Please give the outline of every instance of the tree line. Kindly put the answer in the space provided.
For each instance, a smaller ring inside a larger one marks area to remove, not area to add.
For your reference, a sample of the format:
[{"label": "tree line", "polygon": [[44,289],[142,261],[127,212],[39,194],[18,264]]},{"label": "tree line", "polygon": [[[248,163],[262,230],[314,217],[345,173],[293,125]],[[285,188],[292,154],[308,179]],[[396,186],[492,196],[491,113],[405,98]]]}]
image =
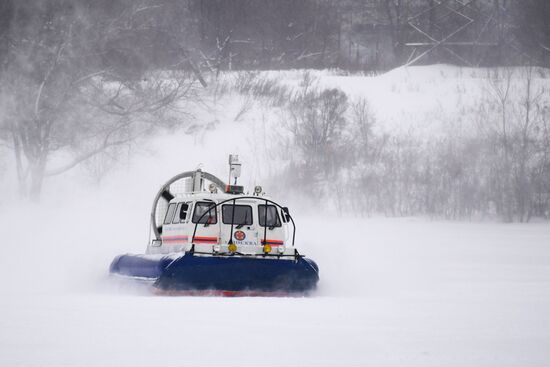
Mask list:
[{"label": "tree line", "polygon": [[[109,39],[93,53],[95,62],[137,73],[145,68],[190,68],[189,62],[201,70],[218,70],[302,68],[334,68],[368,70],[386,70],[403,64],[433,47],[428,44],[444,40],[449,43],[434,48],[417,62],[422,63],[469,63],[486,66],[529,64],[550,66],[550,3],[545,0],[366,0],[166,0],[91,0],[33,0],[27,1],[5,0],[0,7],[0,58],[9,50],[10,39],[22,37],[20,30],[47,18],[55,22],[67,24],[83,21],[99,26],[88,30],[87,43],[98,41],[102,33],[109,33]],[[108,25],[123,17],[126,23],[114,29]]]},{"label": "tree line", "polygon": [[383,213],[389,216],[425,215],[436,218],[459,219],[499,218],[506,222],[525,222],[534,217],[550,218],[550,101],[547,87],[540,80],[546,80],[544,70],[529,67],[496,69],[489,71],[485,81],[485,96],[465,107],[460,115],[449,115],[441,111],[433,116],[443,127],[443,133],[424,135],[380,129],[380,123],[365,99],[351,100],[339,89],[317,88],[309,75],[305,75],[299,92],[293,95],[282,107],[285,112],[283,124],[290,133],[289,137],[275,143],[284,147],[280,151],[293,153],[282,157],[288,164],[274,181],[287,183],[283,187],[313,201],[331,203],[341,210],[370,214]]}]

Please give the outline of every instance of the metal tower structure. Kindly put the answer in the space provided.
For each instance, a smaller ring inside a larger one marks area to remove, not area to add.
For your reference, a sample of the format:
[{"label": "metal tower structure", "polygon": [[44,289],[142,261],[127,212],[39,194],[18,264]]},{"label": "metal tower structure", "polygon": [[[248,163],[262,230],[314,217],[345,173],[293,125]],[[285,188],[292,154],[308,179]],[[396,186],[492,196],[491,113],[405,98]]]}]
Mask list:
[{"label": "metal tower structure", "polygon": [[507,20],[505,0],[432,0],[426,8],[408,19],[407,41],[405,43],[406,48],[411,50],[406,65],[416,64],[436,54],[438,60],[453,59],[461,64],[469,66],[479,66],[489,54],[494,55],[498,54],[497,48],[510,47],[518,52],[518,48],[507,42],[504,37]]}]

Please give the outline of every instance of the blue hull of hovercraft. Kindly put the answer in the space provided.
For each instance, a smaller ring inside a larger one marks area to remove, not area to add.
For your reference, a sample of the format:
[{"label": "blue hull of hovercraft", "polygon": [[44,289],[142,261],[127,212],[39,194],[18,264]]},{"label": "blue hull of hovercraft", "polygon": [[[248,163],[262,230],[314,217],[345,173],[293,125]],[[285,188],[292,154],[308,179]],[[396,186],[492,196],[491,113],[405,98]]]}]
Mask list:
[{"label": "blue hull of hovercraft", "polygon": [[315,289],[319,278],[319,269],[314,261],[300,256],[292,260],[288,260],[264,258],[249,258],[233,256],[196,256],[190,252],[178,258],[141,255],[121,255],[114,259],[110,268],[111,273],[134,277],[154,280],[154,286],[161,291],[173,292],[198,291],[215,291],[244,292],[248,291],[263,292],[303,293]]}]

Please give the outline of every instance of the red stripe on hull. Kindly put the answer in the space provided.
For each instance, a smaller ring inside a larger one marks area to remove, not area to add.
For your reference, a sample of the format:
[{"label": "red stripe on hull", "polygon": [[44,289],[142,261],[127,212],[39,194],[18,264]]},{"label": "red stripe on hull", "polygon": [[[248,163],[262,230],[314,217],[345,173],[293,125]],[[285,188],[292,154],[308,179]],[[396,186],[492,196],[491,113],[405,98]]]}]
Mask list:
[{"label": "red stripe on hull", "polygon": [[[201,244],[214,244],[218,243],[218,238],[216,237],[205,237],[201,236],[197,237],[196,235],[193,242],[196,243]],[[166,237],[162,237],[162,241],[167,243],[180,242],[187,242],[189,238],[189,236],[164,236]]]},{"label": "red stripe on hull", "polygon": [[165,243],[168,245],[174,245],[179,243],[183,244],[188,242],[188,236],[164,236],[166,237],[161,237],[164,244]]},{"label": "red stripe on hull", "polygon": [[279,291],[274,291],[270,292],[266,291],[255,291],[249,290],[239,291],[217,290],[184,290],[180,291],[168,290],[162,290],[157,288],[153,288],[153,294],[161,296],[173,296],[212,297],[304,297],[308,295],[306,293],[302,293]]},{"label": "red stripe on hull", "polygon": [[197,243],[205,243],[214,244],[218,243],[218,237],[203,237],[195,236],[192,242]]},{"label": "red stripe on hull", "polygon": [[265,242],[262,238],[261,242],[262,244],[266,244],[266,243],[272,246],[280,246],[284,245],[284,241],[278,240],[273,240],[267,239]]}]

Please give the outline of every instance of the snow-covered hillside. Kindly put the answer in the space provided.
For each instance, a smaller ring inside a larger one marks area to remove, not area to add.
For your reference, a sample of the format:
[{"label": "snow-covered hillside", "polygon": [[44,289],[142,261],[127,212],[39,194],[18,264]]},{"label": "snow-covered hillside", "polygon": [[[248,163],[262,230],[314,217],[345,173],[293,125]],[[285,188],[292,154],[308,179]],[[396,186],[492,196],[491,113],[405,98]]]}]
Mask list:
[{"label": "snow-covered hillside", "polygon": [[[494,98],[493,83],[500,79],[511,78],[510,103],[519,100],[525,87],[526,68],[471,68],[448,65],[432,65],[415,67],[401,67],[380,75],[366,74],[351,74],[336,70],[299,70],[254,72],[255,79],[264,79],[281,84],[292,90],[299,90],[302,86],[304,75],[308,74],[313,81],[313,87],[328,88],[338,88],[345,92],[351,101],[366,99],[372,107],[383,130],[393,133],[414,133],[428,138],[445,132],[449,127],[445,125],[451,117],[462,117],[471,119],[478,102]],[[550,70],[542,68],[531,68],[534,89],[538,87],[550,88]],[[223,76],[233,82],[239,73],[230,73]],[[464,121],[466,129],[473,127],[474,121]]]},{"label": "snow-covered hillside", "polygon": [[[231,90],[217,96],[207,95],[202,108],[193,111],[195,126],[159,135],[114,168],[97,186],[90,185],[89,173],[83,168],[47,181],[41,205],[17,201],[9,164],[5,165],[0,202],[0,236],[4,249],[0,262],[0,366],[149,366],[153,365],[234,366],[480,366],[548,366],[550,360],[550,225],[544,221],[516,224],[432,221],[423,217],[387,218],[377,214],[367,219],[344,207],[339,213],[304,203],[298,195],[287,199],[277,183],[268,181],[284,163],[284,157],[269,143],[285,134],[282,111]],[[242,183],[248,188],[259,183],[289,206],[297,222],[297,243],[302,252],[319,262],[321,279],[318,291],[311,298],[213,298],[152,296],[146,289],[122,285],[107,276],[109,263],[116,254],[144,251],[148,236],[148,217],[152,198],[162,183],[176,173],[198,167],[225,178],[228,153],[239,153],[243,166]],[[381,128],[391,131],[406,123],[422,128],[426,114],[441,105],[446,112],[456,107],[457,90],[468,84],[474,96],[483,94],[486,71],[441,67],[400,69],[381,76],[347,76],[317,71],[318,83],[343,89],[351,98],[366,97],[376,111]],[[264,72],[290,86],[298,86],[304,72]],[[437,131],[429,120],[422,135]]]}]

